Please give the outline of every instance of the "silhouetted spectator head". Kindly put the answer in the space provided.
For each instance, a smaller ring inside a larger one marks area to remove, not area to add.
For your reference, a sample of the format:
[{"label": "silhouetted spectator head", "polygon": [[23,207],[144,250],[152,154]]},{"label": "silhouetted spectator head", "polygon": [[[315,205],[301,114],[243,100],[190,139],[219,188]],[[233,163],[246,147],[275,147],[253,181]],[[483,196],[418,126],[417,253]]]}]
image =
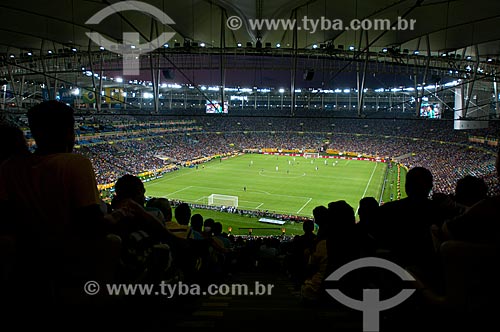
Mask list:
[{"label": "silhouetted spectator head", "polygon": [[213,226],[215,222],[214,219],[210,218],[206,219],[205,218],[204,225],[204,233],[211,234],[213,230]]},{"label": "silhouetted spectator head", "polygon": [[324,206],[318,206],[313,209],[313,213],[314,221],[319,227],[321,227],[326,224],[329,218],[328,211],[328,209]]},{"label": "silhouetted spectator head", "polygon": [[191,217],[191,210],[188,204],[186,203],[180,203],[175,209],[175,217],[178,223],[182,225],[188,225]]},{"label": "silhouetted spectator head", "polygon": [[360,220],[361,221],[366,219],[375,218],[376,215],[379,207],[379,205],[377,201],[374,197],[363,197],[359,202],[359,208],[358,213]]},{"label": "silhouetted spectator head", "polygon": [[456,202],[462,204],[466,206],[471,206],[483,199],[487,197],[488,188],[484,180],[480,178],[468,175],[457,181],[455,192],[455,198]]},{"label": "silhouetted spectator head", "polygon": [[307,220],[303,222],[303,230],[305,234],[308,234],[313,233],[314,229],[314,221],[310,220]]},{"label": "silhouetted spectator head", "polygon": [[65,153],[72,152],[75,142],[75,138],[73,109],[65,104],[57,101],[46,101],[35,106],[28,111],[28,120],[30,129],[37,145],[37,151],[44,153]]},{"label": "silhouetted spectator head", "polygon": [[172,209],[170,203],[166,198],[161,197],[159,198],[151,198],[146,204],[147,207],[150,207],[159,209],[162,213],[166,222],[172,221]]},{"label": "silhouetted spectator head", "polygon": [[222,232],[223,227],[221,223],[219,222],[214,222],[212,229],[214,236],[217,236],[221,234]]},{"label": "silhouetted spectator head", "polygon": [[328,205],[329,216],[330,215],[334,221],[334,227],[340,226],[340,227],[344,226],[355,225],[355,215],[354,210],[347,202],[343,200],[338,200],[340,201],[330,202]]},{"label": "silhouetted spectator head", "polygon": [[14,155],[19,154],[27,153],[29,152],[25,138],[23,132],[19,128],[6,124],[0,124],[0,163]]},{"label": "silhouetted spectator head", "polygon": [[200,233],[202,232],[203,226],[203,216],[200,214],[194,214],[191,218],[191,228],[196,231]]},{"label": "silhouetted spectator head", "polygon": [[406,178],[406,182],[405,186],[406,194],[411,198],[427,198],[433,186],[433,178],[432,174],[428,169],[421,167],[415,167],[408,171]]},{"label": "silhouetted spectator head", "polygon": [[115,198],[119,201],[125,199],[131,199],[136,202],[142,206],[144,206],[145,202],[145,190],[144,185],[138,177],[128,174],[118,179],[115,185]]}]

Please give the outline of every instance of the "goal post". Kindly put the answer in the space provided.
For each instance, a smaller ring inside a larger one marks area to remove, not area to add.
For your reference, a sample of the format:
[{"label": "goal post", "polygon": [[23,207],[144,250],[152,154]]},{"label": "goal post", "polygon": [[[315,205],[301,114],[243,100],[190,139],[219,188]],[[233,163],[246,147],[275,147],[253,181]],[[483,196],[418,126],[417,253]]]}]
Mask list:
[{"label": "goal post", "polygon": [[231,206],[237,208],[238,206],[238,196],[234,196],[217,194],[211,194],[208,198],[208,205],[211,206]]},{"label": "goal post", "polygon": [[321,155],[317,152],[312,153],[310,152],[305,152],[303,155],[303,157],[307,159],[308,158],[319,158],[320,156]]}]

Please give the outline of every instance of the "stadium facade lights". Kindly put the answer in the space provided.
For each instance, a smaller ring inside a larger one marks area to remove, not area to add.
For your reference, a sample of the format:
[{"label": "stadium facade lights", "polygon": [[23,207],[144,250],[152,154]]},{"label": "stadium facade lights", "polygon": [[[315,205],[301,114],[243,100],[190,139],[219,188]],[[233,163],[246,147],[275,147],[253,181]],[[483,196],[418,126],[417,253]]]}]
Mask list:
[{"label": "stadium facade lights", "polygon": [[335,93],[341,93],[342,91],[342,90],[337,88],[337,89],[334,90]]},{"label": "stadium facade lights", "polygon": [[168,43],[164,44],[163,48],[164,47],[165,48],[169,48],[169,44]]},{"label": "stadium facade lights", "polygon": [[382,51],[383,53],[387,53],[388,51],[388,49],[387,48],[383,48]]},{"label": "stadium facade lights", "polygon": [[10,57],[12,59],[16,58],[15,57],[15,55],[14,54],[10,54],[9,58]]},{"label": "stadium facade lights", "polygon": [[49,54],[53,54],[53,51],[52,50],[48,50],[47,53]]},{"label": "stadium facade lights", "polygon": [[334,93],[334,90],[323,90],[322,92],[326,94],[329,94]]},{"label": "stadium facade lights", "polygon": [[313,44],[312,47],[313,49],[317,49],[318,47],[318,45],[317,44]]},{"label": "stadium facade lights", "polygon": [[492,58],[488,58],[487,61],[487,62],[491,62],[494,60]]},{"label": "stadium facade lights", "polygon": [[284,93],[285,91],[285,89],[284,88],[280,88],[278,91],[280,92],[278,93]]},{"label": "stadium facade lights", "polygon": [[301,93],[301,89],[297,89],[296,88],[295,93]]},{"label": "stadium facade lights", "polygon": [[28,57],[29,56],[32,56],[34,54],[31,52],[27,52]]},{"label": "stadium facade lights", "polygon": [[239,90],[236,88],[230,88],[226,87],[225,89],[224,87],[224,91],[235,92]]},{"label": "stadium facade lights", "polygon": [[417,51],[416,49],[413,53],[414,55],[418,55],[419,53],[418,49]]},{"label": "stadium facade lights", "polygon": [[349,93],[352,91],[349,89],[344,89],[343,92],[345,93]]},{"label": "stadium facade lights", "polygon": [[397,92],[401,90],[400,88],[393,88],[389,90],[392,92]]},{"label": "stadium facade lights", "polygon": [[238,42],[237,45],[238,48],[241,48],[242,47],[242,43]]},{"label": "stadium facade lights", "polygon": [[411,87],[407,88],[405,88],[404,91],[410,92],[415,91],[415,88]]},{"label": "stadium facade lights", "polygon": [[269,89],[263,88],[261,89],[257,89],[257,91],[263,93],[268,93],[272,91]]},{"label": "stadium facade lights", "polygon": [[78,88],[74,88],[76,89],[72,90],[72,94],[76,96],[78,96],[80,93],[80,89]]},{"label": "stadium facade lights", "polygon": [[102,46],[100,46],[99,49],[100,51],[104,51],[106,49]]},{"label": "stadium facade lights", "polygon": [[279,44],[278,42],[276,45],[276,48],[280,48],[281,46],[280,42]]},{"label": "stadium facade lights", "polygon": [[250,88],[243,88],[239,90],[241,91],[240,92],[246,93],[250,93],[254,90]]},{"label": "stadium facade lights", "polygon": [[349,50],[352,51],[356,50],[355,49],[355,48],[352,44],[350,47],[349,45]]},{"label": "stadium facade lights", "polygon": [[206,86],[202,86],[199,88],[203,91],[207,90],[207,87]]},{"label": "stadium facade lights", "polygon": [[168,85],[166,83],[162,83],[161,86],[163,88],[167,88]]},{"label": "stadium facade lights", "polygon": [[384,88],[380,88],[373,90],[377,93],[381,93],[384,92]]},{"label": "stadium facade lights", "polygon": [[72,53],[73,52],[77,52],[77,49],[73,47],[74,48],[71,48]]},{"label": "stadium facade lights", "polygon": [[146,92],[143,94],[143,97],[146,99],[153,99],[153,97],[154,97],[152,93]]},{"label": "stadium facade lights", "polygon": [[219,88],[217,87],[208,87],[208,90],[211,91],[219,91]]},{"label": "stadium facade lights", "polygon": [[134,45],[129,46],[132,48],[130,49],[135,49],[137,47]]},{"label": "stadium facade lights", "polygon": [[206,46],[207,45],[203,42],[201,42],[200,44],[200,48],[201,46],[202,48]]},{"label": "stadium facade lights", "polygon": [[115,81],[118,83],[123,83],[123,78],[119,77],[118,77],[114,79],[116,80]]},{"label": "stadium facade lights", "polygon": [[472,58],[472,56],[468,56],[467,55],[466,60],[471,60]]}]

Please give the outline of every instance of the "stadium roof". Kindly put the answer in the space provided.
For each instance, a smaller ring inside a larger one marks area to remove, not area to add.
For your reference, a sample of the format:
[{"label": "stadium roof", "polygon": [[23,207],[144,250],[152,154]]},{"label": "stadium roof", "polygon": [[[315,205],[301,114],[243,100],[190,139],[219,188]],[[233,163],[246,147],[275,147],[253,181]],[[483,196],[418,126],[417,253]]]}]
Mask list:
[{"label": "stadium roof", "polygon": [[[294,30],[252,30],[247,19],[287,19],[296,17],[299,21],[306,16],[312,19],[342,19],[346,25],[351,19],[388,19],[395,21],[398,16],[416,20],[415,30],[379,32],[370,30],[368,37],[370,42],[378,38],[371,46],[376,49],[394,47],[412,52],[416,50],[426,51],[428,44],[433,52],[453,52],[469,47],[466,51],[469,55],[476,52],[471,46],[477,45],[480,56],[496,56],[500,54],[500,2],[493,0],[398,0],[317,1],[305,0],[243,0],[233,1],[215,0],[211,1],[201,0],[181,1],[148,0],[144,1],[161,9],[176,23],[169,26],[158,25],[160,32],[173,30],[176,34],[173,39],[181,43],[186,39],[218,48],[223,35],[226,47],[236,47],[238,43],[256,42],[260,38],[263,44],[270,43],[274,48],[278,43],[284,47],[293,47]],[[145,36],[150,36],[152,19],[145,15],[127,11],[108,18],[99,25],[90,26],[85,22],[100,10],[117,1],[110,0],[2,0],[0,4],[0,52],[14,54],[16,49],[37,51],[42,47],[58,49],[64,46],[87,50],[90,41],[85,32],[96,31],[113,40],[122,40],[122,32],[137,30]],[[360,31],[344,31],[322,30],[318,28],[315,33],[304,29],[297,31],[297,48],[302,49],[329,42],[346,47],[353,45],[357,48],[362,38]],[[225,28],[221,35],[221,21],[225,26],[227,17],[237,16],[243,19],[243,27],[235,31]],[[92,44],[93,49],[98,49],[98,45]],[[425,40],[429,35],[429,45]]]},{"label": "stadium roof", "polygon": [[[91,24],[88,20],[107,8],[132,1],[98,0],[1,0],[0,6],[0,80],[13,83],[11,89],[22,91],[23,97],[40,94],[38,87],[25,92],[15,84],[27,83],[44,88],[54,86],[77,87],[98,89],[120,85],[134,89],[139,86],[128,82],[144,82],[144,89],[152,89],[152,82],[184,84],[189,86],[212,85],[224,87],[308,89],[387,89],[430,84],[443,84],[460,79],[493,81],[500,69],[500,2],[495,0],[358,0],[354,1],[310,0],[238,0],[198,0],[182,1],[148,0],[134,3],[135,9],[111,12]],[[173,34],[167,43],[155,49],[155,57],[142,52],[139,75],[131,76],[124,73],[123,56],[90,40],[87,33],[97,33],[117,45],[124,45],[125,33],[134,33],[138,36],[137,45],[156,39],[163,33]],[[387,20],[392,23],[389,30],[353,31],[350,25],[353,19],[368,20],[373,24],[378,20]],[[165,18],[135,10],[139,3],[154,6],[171,20],[165,24]],[[256,19],[276,20],[279,28],[251,28]],[[415,29],[393,29],[399,17],[415,21]],[[346,29],[327,29],[330,24],[340,20]],[[283,24],[285,19],[295,19],[295,28],[284,28]],[[241,29],[230,29],[235,17],[241,20]]]}]

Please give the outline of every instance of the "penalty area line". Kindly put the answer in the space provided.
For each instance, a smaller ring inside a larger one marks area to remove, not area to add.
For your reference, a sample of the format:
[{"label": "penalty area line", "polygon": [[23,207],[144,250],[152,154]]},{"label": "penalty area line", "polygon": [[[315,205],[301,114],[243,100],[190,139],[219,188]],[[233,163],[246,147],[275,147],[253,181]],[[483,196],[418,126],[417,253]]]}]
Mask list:
[{"label": "penalty area line", "polygon": [[312,199],[313,198],[309,198],[307,202],[296,212],[298,214],[309,204]]},{"label": "penalty area line", "polygon": [[[370,177],[363,194],[361,198],[364,198],[371,183],[371,181],[372,179],[378,164],[378,162],[375,162],[375,166],[372,172]],[[359,204],[356,211],[356,215],[358,214],[359,208]]]}]

